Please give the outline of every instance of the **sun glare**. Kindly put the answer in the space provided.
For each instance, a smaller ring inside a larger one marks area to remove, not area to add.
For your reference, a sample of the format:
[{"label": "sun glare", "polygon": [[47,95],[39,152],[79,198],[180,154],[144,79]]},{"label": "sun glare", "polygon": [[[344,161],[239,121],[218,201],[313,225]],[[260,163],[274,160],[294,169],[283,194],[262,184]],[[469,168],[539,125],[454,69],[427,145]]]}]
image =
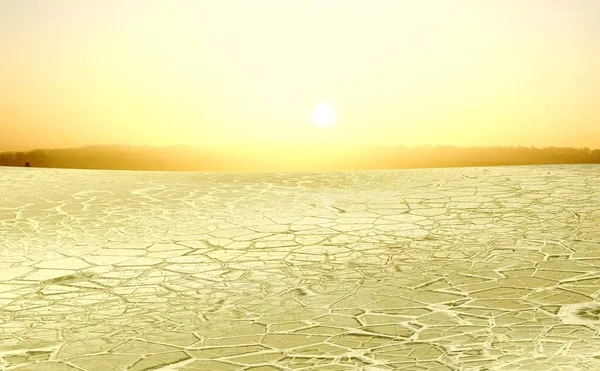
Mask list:
[{"label": "sun glare", "polygon": [[335,110],[330,103],[320,103],[316,108],[313,114],[313,121],[315,125],[319,127],[330,126],[334,124],[336,117]]}]

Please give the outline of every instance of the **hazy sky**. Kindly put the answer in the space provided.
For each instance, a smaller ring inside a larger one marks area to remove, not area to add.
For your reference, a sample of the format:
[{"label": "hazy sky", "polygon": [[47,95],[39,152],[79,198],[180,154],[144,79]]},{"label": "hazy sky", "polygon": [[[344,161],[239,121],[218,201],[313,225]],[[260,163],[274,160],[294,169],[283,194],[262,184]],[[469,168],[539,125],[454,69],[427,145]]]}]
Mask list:
[{"label": "hazy sky", "polygon": [[[249,144],[267,142],[317,142],[323,144],[351,144],[414,145],[424,144],[483,145],[586,146],[600,149],[600,1],[596,0],[251,0],[149,0],[139,1],[117,0],[0,0],[0,150],[21,150],[43,147],[68,147],[94,144],[203,145]],[[320,127],[312,112],[326,106],[325,123],[335,114],[333,125]]]}]

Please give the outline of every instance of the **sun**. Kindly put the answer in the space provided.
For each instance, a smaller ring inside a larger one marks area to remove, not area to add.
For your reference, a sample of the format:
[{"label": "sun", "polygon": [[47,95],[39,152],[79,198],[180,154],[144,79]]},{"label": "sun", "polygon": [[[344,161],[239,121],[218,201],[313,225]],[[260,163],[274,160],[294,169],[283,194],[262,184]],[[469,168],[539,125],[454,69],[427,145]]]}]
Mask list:
[{"label": "sun", "polygon": [[330,126],[334,124],[336,117],[335,108],[328,102],[323,102],[318,104],[313,114],[313,121],[315,126],[321,127]]}]

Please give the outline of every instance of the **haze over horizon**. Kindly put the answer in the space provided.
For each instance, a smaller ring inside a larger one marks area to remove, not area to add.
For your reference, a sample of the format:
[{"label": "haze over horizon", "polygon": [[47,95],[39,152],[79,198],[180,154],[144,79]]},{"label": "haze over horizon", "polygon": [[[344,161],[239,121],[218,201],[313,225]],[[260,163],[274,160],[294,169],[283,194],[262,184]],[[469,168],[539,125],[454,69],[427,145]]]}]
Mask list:
[{"label": "haze over horizon", "polygon": [[592,0],[507,0],[341,1],[191,1],[124,1],[25,0],[0,2],[0,151],[24,151],[39,148],[63,148],[105,144],[162,146],[177,145],[230,147],[259,145],[386,146],[446,145],[461,146],[558,146],[600,148],[600,2]]}]

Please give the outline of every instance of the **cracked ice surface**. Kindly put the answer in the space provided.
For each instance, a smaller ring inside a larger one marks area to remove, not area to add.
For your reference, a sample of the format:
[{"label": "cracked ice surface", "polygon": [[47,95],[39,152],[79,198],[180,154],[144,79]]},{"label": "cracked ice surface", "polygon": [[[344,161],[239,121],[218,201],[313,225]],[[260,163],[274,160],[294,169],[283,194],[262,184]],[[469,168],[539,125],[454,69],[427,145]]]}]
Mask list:
[{"label": "cracked ice surface", "polygon": [[595,165],[537,166],[318,173],[182,173],[0,168],[0,370],[131,370],[567,370],[600,369],[600,166]]}]

